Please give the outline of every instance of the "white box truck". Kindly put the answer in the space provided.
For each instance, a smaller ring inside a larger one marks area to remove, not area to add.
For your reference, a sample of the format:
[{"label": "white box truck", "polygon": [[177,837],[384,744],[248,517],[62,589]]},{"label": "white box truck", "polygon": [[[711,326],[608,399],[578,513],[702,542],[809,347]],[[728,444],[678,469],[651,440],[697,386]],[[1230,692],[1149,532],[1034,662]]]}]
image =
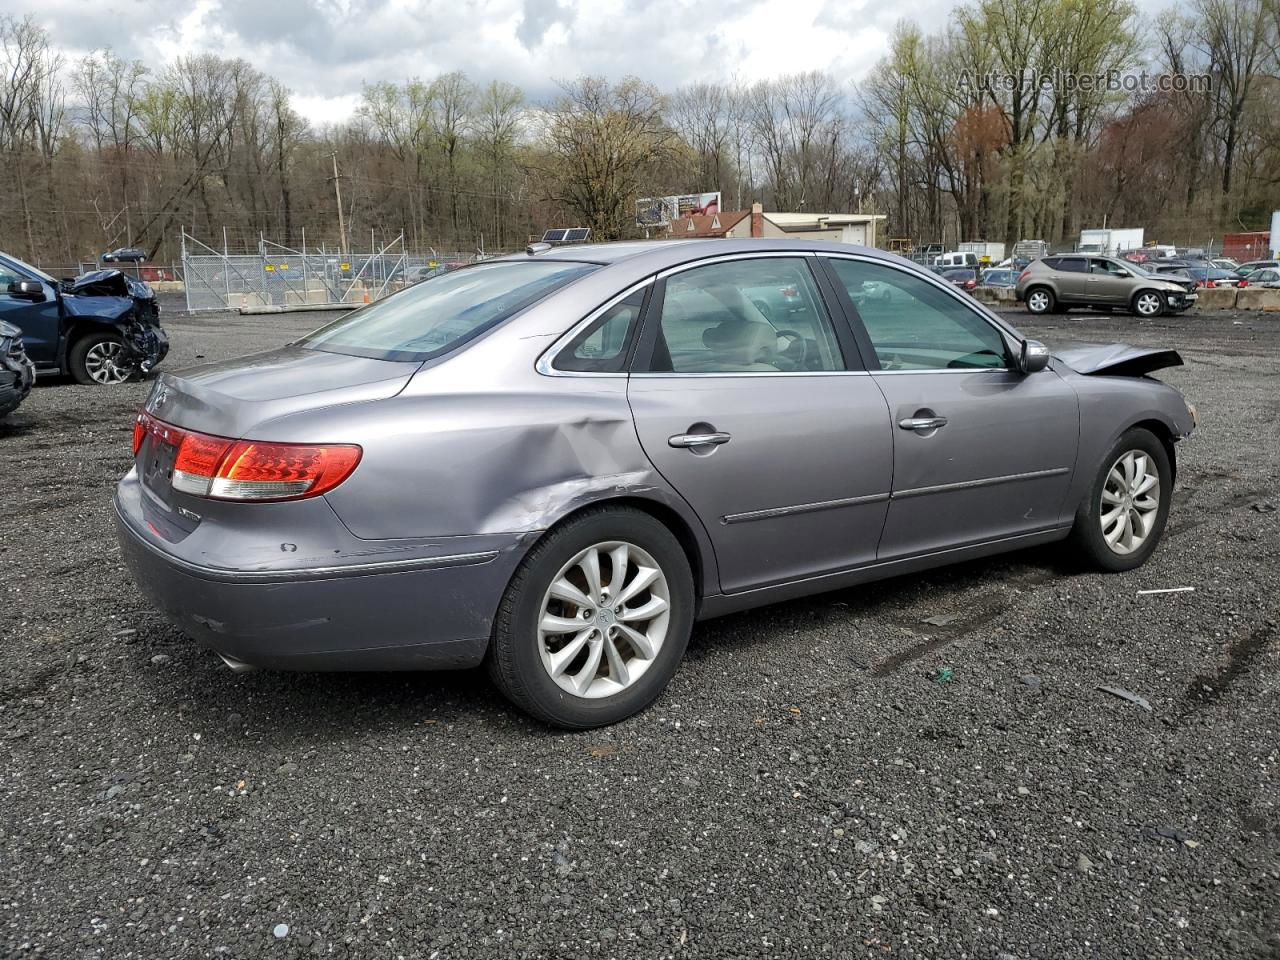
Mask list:
[{"label": "white box truck", "polygon": [[1141,248],[1144,242],[1144,228],[1111,229],[1082,230],[1077,252],[1094,253],[1118,253]]}]

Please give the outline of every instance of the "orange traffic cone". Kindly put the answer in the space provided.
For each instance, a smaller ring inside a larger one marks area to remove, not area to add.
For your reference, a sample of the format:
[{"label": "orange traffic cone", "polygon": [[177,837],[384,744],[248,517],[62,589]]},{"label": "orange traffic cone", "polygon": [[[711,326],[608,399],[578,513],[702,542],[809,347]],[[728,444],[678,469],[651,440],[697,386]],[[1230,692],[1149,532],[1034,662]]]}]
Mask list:
[{"label": "orange traffic cone", "polygon": [[367,288],[363,292],[363,303],[367,305],[370,301],[369,294]]}]

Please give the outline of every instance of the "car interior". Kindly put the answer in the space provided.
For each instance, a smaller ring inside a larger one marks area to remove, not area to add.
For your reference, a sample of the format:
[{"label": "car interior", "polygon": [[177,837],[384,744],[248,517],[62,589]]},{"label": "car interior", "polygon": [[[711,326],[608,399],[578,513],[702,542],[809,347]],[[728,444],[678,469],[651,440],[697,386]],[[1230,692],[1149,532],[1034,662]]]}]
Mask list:
[{"label": "car interior", "polygon": [[793,257],[774,261],[757,259],[706,265],[677,274],[667,279],[651,370],[673,372],[783,372],[840,370],[843,364],[834,335],[807,264]]}]

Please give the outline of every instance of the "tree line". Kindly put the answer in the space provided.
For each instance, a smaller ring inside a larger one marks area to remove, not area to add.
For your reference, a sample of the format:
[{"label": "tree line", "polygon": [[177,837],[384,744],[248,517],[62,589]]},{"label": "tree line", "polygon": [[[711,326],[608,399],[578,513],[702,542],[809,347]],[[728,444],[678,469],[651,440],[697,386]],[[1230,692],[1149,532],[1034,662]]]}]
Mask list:
[{"label": "tree line", "polygon": [[[600,240],[634,236],[635,200],[642,196],[721,190],[723,208],[884,213],[880,237],[928,241],[1041,239],[1067,243],[1084,226],[1143,226],[1166,242],[1203,243],[1226,231],[1265,227],[1270,210],[1280,206],[1280,0],[1192,0],[1186,8],[1144,20],[1130,0],[970,0],[934,33],[902,21],[881,61],[858,84],[815,70],[752,83],[697,83],[666,92],[636,78],[581,77],[560,83],[557,95],[537,102],[506,81],[476,82],[461,72],[366,85],[354,117],[319,128],[298,115],[283,84],[245,61],[198,53],[156,67],[102,50],[70,62],[33,18],[0,17],[0,246],[32,261],[66,266],[121,245],[140,246],[159,261],[176,257],[179,226],[215,247],[249,248],[262,236],[288,246],[339,245],[338,192],[350,245],[362,249],[403,234],[413,250],[509,250],[551,226],[589,226]],[[1079,76],[1122,81],[1079,83]]]}]

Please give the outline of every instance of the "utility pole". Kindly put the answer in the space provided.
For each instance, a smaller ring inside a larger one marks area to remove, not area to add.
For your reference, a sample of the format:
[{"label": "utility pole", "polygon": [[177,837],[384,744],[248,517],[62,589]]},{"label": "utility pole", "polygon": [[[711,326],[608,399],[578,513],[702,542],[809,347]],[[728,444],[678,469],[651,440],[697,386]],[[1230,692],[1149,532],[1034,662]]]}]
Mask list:
[{"label": "utility pole", "polygon": [[331,155],[333,166],[333,175],[331,179],[334,184],[340,232],[340,251],[343,256],[347,256],[347,241],[345,229],[343,209],[340,188],[340,176],[338,172],[337,157],[336,150]]}]

